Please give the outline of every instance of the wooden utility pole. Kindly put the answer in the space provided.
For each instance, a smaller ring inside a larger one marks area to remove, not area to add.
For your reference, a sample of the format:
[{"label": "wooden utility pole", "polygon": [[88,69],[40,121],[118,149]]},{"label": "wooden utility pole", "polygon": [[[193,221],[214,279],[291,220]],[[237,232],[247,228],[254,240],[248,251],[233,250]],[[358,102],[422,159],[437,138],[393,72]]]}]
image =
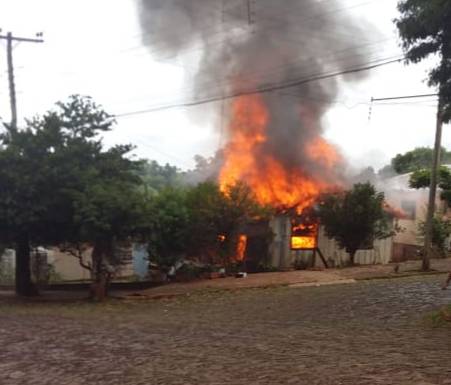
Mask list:
[{"label": "wooden utility pole", "polygon": [[[29,296],[36,293],[36,289],[31,280],[30,255],[31,252],[30,247],[29,235],[25,230],[16,238],[16,260],[15,277],[16,293],[25,296]],[[13,51],[13,43],[29,42],[34,43],[43,43],[42,33],[36,34],[36,38],[27,38],[14,36],[10,31],[5,35],[0,35],[0,40],[7,40],[7,58],[10,100],[11,108],[11,118],[10,131],[16,131],[18,122],[17,113],[17,108],[15,84],[14,74]]]},{"label": "wooden utility pole", "polygon": [[438,180],[438,176],[440,164],[441,140],[442,136],[443,116],[442,105],[440,95],[439,96],[437,114],[436,129],[434,150],[433,155],[433,162],[431,174],[429,198],[425,228],[424,251],[423,253],[422,270],[427,272],[430,268],[430,261],[432,257],[432,247],[431,249],[432,242],[433,222],[435,211],[436,193]]},{"label": "wooden utility pole", "polygon": [[3,39],[7,41],[7,63],[8,73],[9,89],[11,112],[11,129],[16,131],[17,127],[17,106],[15,84],[14,70],[13,55],[13,43],[18,41],[18,43],[22,42],[43,43],[42,33],[36,34],[36,38],[28,38],[12,36],[14,35],[10,32],[8,32],[5,36],[0,34],[0,40]]},{"label": "wooden utility pole", "polygon": [[248,20],[248,24],[251,25],[253,24],[252,9],[252,5],[251,1],[253,0],[246,0]]}]

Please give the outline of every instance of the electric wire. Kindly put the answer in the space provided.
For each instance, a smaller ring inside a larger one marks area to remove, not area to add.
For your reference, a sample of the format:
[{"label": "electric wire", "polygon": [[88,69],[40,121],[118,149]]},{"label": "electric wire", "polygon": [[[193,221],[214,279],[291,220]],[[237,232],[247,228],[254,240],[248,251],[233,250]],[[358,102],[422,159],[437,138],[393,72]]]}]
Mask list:
[{"label": "electric wire", "polygon": [[210,103],[218,101],[232,99],[238,97],[270,92],[290,88],[311,82],[318,81],[344,75],[366,71],[394,63],[398,63],[405,58],[400,58],[372,64],[363,67],[347,69],[342,71],[325,74],[320,74],[307,78],[295,80],[291,82],[278,84],[266,87],[262,87],[249,90],[240,91],[226,95],[213,97],[195,101],[189,101],[182,103],[154,107],[138,111],[129,112],[113,115],[118,118],[154,112],[176,108],[191,107]]}]

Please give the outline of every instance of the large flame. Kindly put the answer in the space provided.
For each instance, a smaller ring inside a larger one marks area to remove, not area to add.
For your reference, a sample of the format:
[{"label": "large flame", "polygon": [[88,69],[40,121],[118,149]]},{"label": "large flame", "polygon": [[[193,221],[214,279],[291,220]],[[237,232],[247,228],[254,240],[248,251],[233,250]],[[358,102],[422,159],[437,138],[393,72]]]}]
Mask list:
[{"label": "large flame", "polygon": [[[332,186],[331,181],[323,180],[309,170],[305,170],[295,165],[286,168],[281,161],[263,149],[268,140],[267,129],[270,115],[260,95],[238,97],[231,106],[232,112],[229,129],[230,139],[224,150],[225,160],[220,173],[220,184],[223,191],[240,181],[244,182],[252,189],[259,203],[281,209],[297,208],[298,214],[315,202],[320,194]],[[321,137],[314,134],[309,142],[303,143],[301,149],[312,163],[317,165],[321,168],[332,168],[341,160],[335,149]]]},{"label": "large flame", "polygon": [[292,236],[291,239],[291,248],[295,250],[315,249],[317,247],[317,243],[316,236]]}]

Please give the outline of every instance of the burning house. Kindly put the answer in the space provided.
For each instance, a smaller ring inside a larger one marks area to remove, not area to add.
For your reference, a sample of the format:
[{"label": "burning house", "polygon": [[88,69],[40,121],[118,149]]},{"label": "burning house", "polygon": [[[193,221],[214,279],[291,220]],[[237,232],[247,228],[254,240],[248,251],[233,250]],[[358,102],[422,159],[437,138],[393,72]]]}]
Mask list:
[{"label": "burning house", "polygon": [[[188,60],[198,70],[193,77],[193,91],[186,95],[194,103],[206,100],[223,100],[220,110],[222,134],[226,142],[223,148],[223,163],[217,179],[224,192],[228,186],[242,181],[250,187],[261,204],[273,206],[280,214],[265,225],[259,224],[250,225],[240,241],[240,258],[254,264],[258,255],[266,254],[274,267],[289,267],[298,258],[310,259],[310,264],[315,264],[315,255],[339,265],[345,257],[324,235],[321,226],[307,215],[322,194],[340,189],[346,184],[345,161],[337,149],[324,138],[323,119],[331,104],[339,95],[343,85],[361,80],[365,73],[348,71],[352,67],[361,66],[375,59],[369,45],[355,43],[355,36],[378,35],[377,31],[368,23],[353,19],[340,10],[340,1],[286,0],[277,3],[272,0],[260,0],[252,3],[235,0],[140,0],[139,16],[143,32],[143,41],[153,55]],[[204,27],[205,20],[214,20],[216,14],[217,29]],[[269,228],[274,239],[266,246],[263,235]],[[387,260],[373,250],[367,260]],[[276,9],[284,15],[280,20],[271,19],[270,15]],[[193,47],[198,47],[196,57],[183,55]],[[333,72],[348,72],[342,76],[317,76]],[[217,35],[221,37],[219,49],[214,42]]]},{"label": "burning house", "polygon": [[[291,130],[292,137],[280,138],[284,130],[272,126],[274,120],[278,122],[278,116],[272,117],[272,103],[278,103],[271,98],[254,95],[239,98],[232,102],[229,130],[229,141],[224,150],[224,163],[219,176],[221,186],[225,191],[228,186],[243,180],[250,187],[261,204],[272,206],[278,214],[265,224],[253,225],[246,235],[247,245],[260,244],[244,251],[248,269],[253,270],[261,259],[266,259],[266,263],[276,268],[287,269],[297,265],[305,267],[320,266],[336,266],[345,265],[349,259],[347,253],[339,249],[334,241],[326,237],[315,213],[315,207],[322,194],[341,190],[347,181],[340,171],[344,166],[344,160],[336,149],[321,136],[320,116],[314,115],[321,112],[313,107],[306,109],[306,105],[300,105],[298,113],[297,122],[303,130]],[[378,263],[389,263],[392,252],[392,240],[388,239],[368,245],[367,249],[358,251],[356,257],[356,262],[361,264]],[[262,235],[269,230],[273,235],[273,239],[264,251],[264,241]],[[278,141],[285,142],[284,146],[279,146]]]},{"label": "burning house", "polygon": [[[285,212],[275,215],[268,221],[252,223],[245,227],[244,232],[241,236],[246,239],[245,248],[241,247],[239,261],[243,261],[248,272],[258,271],[262,265],[282,270],[288,270],[293,268],[332,267],[346,266],[349,262],[349,254],[338,246],[336,242],[325,234],[324,229],[318,221],[312,217]],[[382,239],[369,243],[355,254],[355,263],[363,265],[368,264],[387,264],[392,260],[393,250],[393,238]]]}]

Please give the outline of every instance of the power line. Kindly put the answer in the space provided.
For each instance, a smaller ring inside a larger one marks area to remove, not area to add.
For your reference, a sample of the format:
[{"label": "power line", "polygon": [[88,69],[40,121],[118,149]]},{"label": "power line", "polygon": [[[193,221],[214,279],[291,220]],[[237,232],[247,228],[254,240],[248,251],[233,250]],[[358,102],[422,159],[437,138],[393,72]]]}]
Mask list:
[{"label": "power line", "polygon": [[[435,93],[431,94],[418,94],[414,95],[398,96],[393,97],[373,98],[373,96],[370,100],[370,105],[369,110],[368,121],[370,121],[372,117],[373,111],[373,106],[374,102],[384,101],[395,100],[399,100],[412,99],[419,98],[432,97],[439,96],[439,94]],[[381,105],[387,105],[386,103],[382,103]]]},{"label": "power line", "polygon": [[170,109],[196,106],[218,101],[232,99],[237,97],[270,92],[294,87],[315,81],[323,80],[343,75],[361,72],[373,69],[390,64],[401,62],[404,58],[405,57],[373,64],[362,67],[345,70],[326,74],[321,74],[315,75],[309,78],[299,79],[291,82],[249,90],[239,91],[228,95],[212,97],[201,100],[180,103],[154,107],[139,111],[123,113],[114,116],[118,118]]},{"label": "power line", "polygon": [[[361,59],[362,54],[353,55],[345,54],[349,51],[355,50],[367,46],[367,44],[362,44],[335,51],[327,52],[327,54],[315,57],[304,58],[265,68],[255,69],[250,73],[245,75],[243,73],[240,77],[246,80],[247,84],[267,84],[281,83],[281,79],[285,73],[290,72],[293,78],[305,78],[315,75],[304,72],[310,68],[316,68],[317,62],[321,62],[321,67],[328,71],[338,70],[347,63],[351,62],[351,58]],[[230,82],[229,78],[215,79],[211,77],[203,80],[197,79],[196,84],[177,89],[181,95],[191,94],[195,93],[200,98],[205,98],[217,93],[222,95]],[[375,58],[365,63],[367,64],[399,57],[401,56],[397,54],[389,57],[379,58]],[[159,102],[156,106],[168,104],[177,104],[183,102],[183,100],[170,100],[166,102]],[[130,101],[136,101],[143,100],[149,96],[155,97],[153,93],[152,95],[140,95],[139,98],[134,98]],[[362,60],[357,60],[356,66],[362,65]],[[330,64],[328,58],[334,59]],[[376,42],[370,45],[381,43]],[[208,91],[210,95],[205,95]],[[212,89],[216,90],[213,94]],[[288,81],[288,78],[283,81]],[[338,68],[333,67],[338,66]]]},{"label": "power line", "polygon": [[409,99],[418,98],[430,97],[439,96],[439,94],[438,93],[434,93],[432,94],[422,94],[403,96],[392,97],[376,98],[371,98],[371,102],[375,102],[389,100]]},{"label": "power line", "polygon": [[[248,84],[268,84],[280,82],[286,73],[291,72],[292,78],[303,77],[311,77],[306,70],[316,67],[315,62],[322,62],[321,67],[329,69],[326,71],[339,70],[341,66],[344,66],[345,62],[349,63],[351,58],[359,59],[362,55],[361,54],[353,55],[345,55],[348,51],[368,46],[364,44],[336,51],[330,52],[326,55],[318,57],[291,61],[286,63],[264,68],[256,69],[250,73],[242,76]],[[206,93],[212,94],[212,90],[222,95],[227,87],[230,83],[230,79],[223,77],[219,79],[210,78],[197,80],[195,84],[178,88],[177,91],[180,95],[189,95],[194,93],[201,97],[207,97]],[[158,96],[154,94],[143,94],[119,103],[122,105],[130,102],[148,100],[149,97],[154,98]],[[374,60],[370,60],[371,64],[377,61],[400,57],[398,55],[381,58],[374,58]],[[176,100],[167,100],[167,103],[173,104],[180,102],[180,100]],[[329,62],[328,57],[333,58],[333,62]],[[360,65],[359,60],[357,60],[355,66]],[[167,104],[160,101],[159,105]]]}]

